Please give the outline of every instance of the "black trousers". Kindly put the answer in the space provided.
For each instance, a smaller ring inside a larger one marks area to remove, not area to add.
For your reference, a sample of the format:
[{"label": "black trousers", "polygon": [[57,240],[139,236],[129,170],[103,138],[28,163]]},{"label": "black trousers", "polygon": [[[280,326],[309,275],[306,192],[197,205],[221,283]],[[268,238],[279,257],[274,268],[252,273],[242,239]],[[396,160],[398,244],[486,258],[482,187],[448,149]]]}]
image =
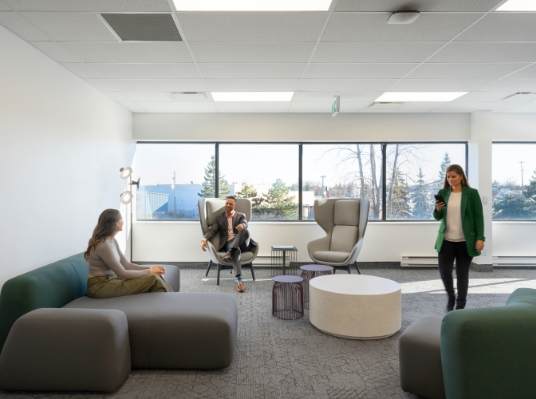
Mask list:
[{"label": "black trousers", "polygon": [[231,258],[236,277],[241,275],[241,269],[240,258],[241,252],[246,251],[248,247],[249,243],[250,235],[247,229],[236,234],[232,240],[226,242],[219,251],[227,252],[231,252]]},{"label": "black trousers", "polygon": [[439,255],[439,272],[449,299],[453,301],[456,296],[454,290],[452,273],[453,269],[454,261],[456,261],[456,268],[457,286],[458,294],[456,300],[456,308],[464,308],[466,303],[469,279],[469,269],[472,259],[467,252],[466,242],[453,242],[444,240]]}]

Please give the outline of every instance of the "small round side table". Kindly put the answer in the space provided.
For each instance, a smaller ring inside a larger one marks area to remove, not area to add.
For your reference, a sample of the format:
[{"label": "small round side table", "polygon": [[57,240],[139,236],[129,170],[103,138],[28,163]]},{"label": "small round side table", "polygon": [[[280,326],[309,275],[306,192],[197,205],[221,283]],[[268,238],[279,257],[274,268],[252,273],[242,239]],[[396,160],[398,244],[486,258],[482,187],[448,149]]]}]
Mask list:
[{"label": "small round side table", "polygon": [[292,275],[279,275],[272,278],[274,282],[272,293],[272,313],[275,317],[286,320],[293,320],[302,318],[304,313],[303,300],[303,277]]},{"label": "small round side table", "polygon": [[312,278],[317,277],[322,275],[326,275],[333,274],[333,267],[325,265],[315,264],[308,264],[300,267],[301,273],[302,278],[303,276],[304,286],[304,305],[307,310],[309,306],[309,282]]}]

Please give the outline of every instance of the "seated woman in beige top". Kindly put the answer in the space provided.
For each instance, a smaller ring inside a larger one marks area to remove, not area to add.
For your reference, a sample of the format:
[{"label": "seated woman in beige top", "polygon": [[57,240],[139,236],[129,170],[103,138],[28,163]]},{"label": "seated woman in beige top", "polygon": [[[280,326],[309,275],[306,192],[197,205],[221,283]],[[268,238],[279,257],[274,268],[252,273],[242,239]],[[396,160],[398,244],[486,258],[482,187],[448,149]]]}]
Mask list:
[{"label": "seated woman in beige top", "polygon": [[89,266],[87,295],[96,298],[107,298],[147,292],[165,292],[170,290],[162,278],[165,270],[162,266],[157,265],[145,267],[129,262],[122,253],[114,237],[123,227],[123,222],[120,212],[115,209],[106,209],[100,215],[84,256]]}]

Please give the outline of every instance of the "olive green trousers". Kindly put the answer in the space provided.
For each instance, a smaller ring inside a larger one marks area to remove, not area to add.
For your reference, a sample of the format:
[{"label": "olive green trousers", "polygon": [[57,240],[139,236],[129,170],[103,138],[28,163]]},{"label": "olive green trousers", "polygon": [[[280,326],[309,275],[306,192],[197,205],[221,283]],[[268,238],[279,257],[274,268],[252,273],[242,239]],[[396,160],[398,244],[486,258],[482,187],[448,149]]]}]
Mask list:
[{"label": "olive green trousers", "polygon": [[151,274],[149,275],[125,280],[114,277],[101,276],[88,278],[87,289],[87,296],[95,298],[108,298],[135,294],[149,292],[165,292],[172,291],[164,280],[158,275]]}]

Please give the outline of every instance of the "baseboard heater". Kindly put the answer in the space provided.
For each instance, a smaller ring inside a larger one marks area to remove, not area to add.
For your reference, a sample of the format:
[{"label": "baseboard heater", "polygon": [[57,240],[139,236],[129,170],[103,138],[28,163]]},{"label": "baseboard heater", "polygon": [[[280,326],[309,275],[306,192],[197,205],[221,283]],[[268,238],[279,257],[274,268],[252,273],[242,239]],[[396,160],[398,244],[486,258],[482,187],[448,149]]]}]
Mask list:
[{"label": "baseboard heater", "polygon": [[536,267],[536,256],[494,256],[493,259],[493,266],[496,267]]},{"label": "baseboard heater", "polygon": [[401,256],[400,265],[402,267],[421,267],[425,268],[430,267],[438,267],[438,260],[437,256],[405,256]]}]

